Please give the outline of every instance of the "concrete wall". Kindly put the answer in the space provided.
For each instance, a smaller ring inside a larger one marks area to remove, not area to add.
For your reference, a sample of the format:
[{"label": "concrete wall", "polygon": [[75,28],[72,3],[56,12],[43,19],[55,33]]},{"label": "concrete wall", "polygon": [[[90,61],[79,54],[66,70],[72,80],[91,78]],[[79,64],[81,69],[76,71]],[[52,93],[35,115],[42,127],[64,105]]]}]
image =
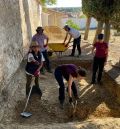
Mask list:
[{"label": "concrete wall", "polygon": [[17,79],[17,70],[19,67],[24,57],[28,50],[32,35],[35,34],[36,27],[41,25],[41,15],[40,17],[41,12],[41,8],[39,4],[38,4],[36,0],[0,0],[0,119],[1,121],[3,114],[4,116],[4,110],[6,107],[7,103],[14,94],[18,87],[19,86],[15,85],[14,84]]},{"label": "concrete wall", "polygon": [[42,15],[42,24],[43,28],[45,26],[55,26],[62,27],[62,21],[61,23],[63,15],[63,14],[57,12],[52,10],[48,10],[48,12],[43,12]]},{"label": "concrete wall", "polygon": [[[29,45],[30,43],[31,37],[35,32],[37,26],[41,25],[40,12],[40,7],[36,0],[0,0],[0,95],[6,93],[6,95],[11,95],[17,87],[10,87],[9,89],[8,85],[14,75],[14,74],[20,65],[21,61],[22,61],[24,56],[28,50]],[[0,97],[0,101],[2,101],[1,96]]]},{"label": "concrete wall", "polygon": [[41,14],[42,18],[42,25],[43,27],[48,26],[48,20],[49,14],[47,13],[42,12],[42,16]]}]

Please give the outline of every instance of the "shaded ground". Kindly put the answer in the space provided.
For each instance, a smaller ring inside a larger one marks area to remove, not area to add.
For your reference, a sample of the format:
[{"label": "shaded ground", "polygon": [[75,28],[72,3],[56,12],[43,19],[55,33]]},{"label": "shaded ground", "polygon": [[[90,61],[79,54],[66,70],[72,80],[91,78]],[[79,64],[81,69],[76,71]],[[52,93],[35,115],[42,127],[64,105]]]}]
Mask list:
[{"label": "shaded ground", "polygon": [[20,97],[24,98],[22,100],[17,102],[15,106],[14,111],[12,106],[7,109],[4,116],[2,123],[6,124],[9,123],[16,123],[24,125],[33,125],[39,123],[49,124],[50,123],[63,123],[76,121],[81,121],[91,118],[89,119],[103,118],[112,117],[116,117],[116,118],[120,117],[120,110],[119,106],[115,101],[115,100],[114,96],[112,96],[107,92],[105,87],[113,85],[115,85],[115,82],[110,79],[105,73],[104,78],[104,82],[108,81],[106,85],[105,82],[103,86],[94,85],[89,85],[91,76],[91,72],[89,68],[88,73],[88,75],[85,82],[85,80],[80,81],[80,86],[78,83],[78,87],[80,98],[78,104],[77,110],[74,117],[70,119],[70,114],[69,110],[68,97],[66,92],[66,100],[64,108],[64,110],[59,109],[58,94],[58,85],[54,78],[53,74],[46,73],[46,76],[40,78],[40,86],[43,92],[42,100],[39,99],[39,96],[36,95],[32,96],[32,97],[28,106],[27,111],[29,111],[34,115],[28,119],[22,118],[20,115],[24,107],[25,101],[25,78],[23,70],[23,68],[22,67],[18,74],[18,78],[20,85],[14,96],[11,101],[11,102],[18,99]]},{"label": "shaded ground", "polygon": [[[114,118],[120,118],[120,105],[117,104],[115,96],[111,96],[106,88],[108,89],[112,87],[114,89],[116,83],[105,73],[103,79],[105,85],[102,86],[94,85],[89,85],[91,76],[91,67],[86,64],[81,65],[88,69],[88,75],[85,81],[81,81],[81,87],[79,84],[78,87],[80,98],[78,104],[77,110],[74,117],[70,118],[69,106],[67,92],[66,95],[66,99],[65,103],[64,110],[59,109],[58,94],[58,85],[54,78],[53,74],[46,73],[46,76],[40,78],[40,87],[43,92],[42,100],[39,99],[39,96],[33,95],[28,106],[27,111],[29,111],[33,114],[31,118],[27,119],[22,118],[20,115],[24,107],[25,101],[25,82],[24,63],[22,65],[16,74],[16,81],[9,85],[14,85],[18,88],[14,95],[9,100],[5,108],[4,116],[1,122],[4,125],[0,125],[0,128],[7,129],[9,128],[9,126],[3,126],[10,124],[11,129],[15,128],[16,129],[23,129],[21,128],[28,129],[36,129],[40,128],[42,129],[46,128],[59,129],[63,128],[66,129],[76,129],[81,128],[88,129],[92,128],[93,129],[108,129],[112,128],[119,129],[120,127],[119,123],[120,120]],[[52,58],[52,66],[56,66],[59,63],[67,63],[67,61],[71,60],[71,63],[76,63],[76,61],[88,60],[91,62],[92,57],[91,53],[91,49],[92,45],[90,44],[92,40],[93,36],[90,36],[89,45],[86,41],[82,41],[82,55],[80,58],[74,57],[68,57],[71,51],[71,48],[65,52],[62,57],[56,58],[55,53]],[[119,60],[119,48],[120,50],[119,38],[115,39],[114,40],[114,36],[111,40],[110,49],[110,53],[108,63],[111,65],[107,67],[109,72],[110,70],[113,71],[112,75],[114,75],[114,79],[119,79],[120,73],[119,75],[119,70],[111,66],[117,64],[118,64]],[[78,124],[79,121],[83,122]],[[72,121],[73,123],[68,124]],[[57,123],[61,123],[60,125]],[[77,50],[76,53],[77,56]],[[56,59],[56,61],[53,60]],[[92,35],[93,31],[91,34]]]}]

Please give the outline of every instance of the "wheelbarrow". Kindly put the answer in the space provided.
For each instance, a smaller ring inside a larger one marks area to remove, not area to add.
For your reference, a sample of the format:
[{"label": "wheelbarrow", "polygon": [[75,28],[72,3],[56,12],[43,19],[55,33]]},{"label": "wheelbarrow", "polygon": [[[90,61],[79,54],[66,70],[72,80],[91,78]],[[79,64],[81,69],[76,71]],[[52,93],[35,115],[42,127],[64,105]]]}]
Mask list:
[{"label": "wheelbarrow", "polygon": [[64,51],[68,50],[68,48],[72,46],[61,43],[64,41],[66,35],[66,31],[65,30],[60,28],[61,27],[55,26],[45,26],[44,29],[45,34],[49,37],[49,42],[51,43],[48,43],[48,46],[49,50],[48,54],[53,55],[51,53],[55,52],[57,56],[58,55],[61,56],[63,52],[66,52]]},{"label": "wheelbarrow", "polygon": [[72,45],[68,44],[58,43],[50,43],[49,42],[48,47],[50,51],[47,52],[53,52],[51,53],[55,52],[56,55],[61,56],[62,56],[63,52],[64,52],[69,49]]}]

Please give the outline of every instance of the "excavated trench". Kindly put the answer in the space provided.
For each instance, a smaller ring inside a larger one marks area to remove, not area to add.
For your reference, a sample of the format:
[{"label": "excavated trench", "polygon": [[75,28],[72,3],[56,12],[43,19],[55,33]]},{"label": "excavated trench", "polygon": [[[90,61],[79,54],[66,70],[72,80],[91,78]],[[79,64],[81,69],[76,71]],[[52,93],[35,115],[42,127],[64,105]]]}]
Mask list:
[{"label": "excavated trench", "polygon": [[33,125],[39,123],[47,124],[60,123],[74,122],[83,121],[88,119],[107,118],[111,117],[115,118],[119,118],[120,116],[120,106],[117,104],[115,96],[113,96],[107,91],[108,87],[113,87],[117,84],[106,74],[108,73],[104,73],[103,78],[103,82],[104,82],[103,86],[95,85],[90,85],[91,73],[91,61],[84,61],[76,60],[78,61],[68,60],[57,60],[52,61],[52,66],[53,70],[58,64],[69,63],[73,63],[77,65],[79,65],[87,69],[88,73],[88,74],[85,80],[83,80],[77,84],[80,98],[78,101],[78,104],[77,109],[73,117],[71,119],[71,113],[70,106],[68,103],[68,96],[66,91],[66,99],[64,107],[64,111],[59,108],[58,95],[58,85],[54,77],[54,75],[46,72],[45,76],[40,77],[40,88],[42,89],[43,95],[41,100],[40,101],[39,96],[35,95],[31,96],[30,102],[28,106],[27,111],[32,113],[32,116],[29,118],[22,118],[20,115],[24,107],[25,103],[25,81],[26,83],[24,69],[25,63],[23,63],[20,69],[17,74],[17,80],[15,84],[13,85],[18,85],[18,88],[14,95],[10,100],[8,104],[8,108],[6,108],[3,119],[2,118],[2,123],[14,123],[26,125]]}]

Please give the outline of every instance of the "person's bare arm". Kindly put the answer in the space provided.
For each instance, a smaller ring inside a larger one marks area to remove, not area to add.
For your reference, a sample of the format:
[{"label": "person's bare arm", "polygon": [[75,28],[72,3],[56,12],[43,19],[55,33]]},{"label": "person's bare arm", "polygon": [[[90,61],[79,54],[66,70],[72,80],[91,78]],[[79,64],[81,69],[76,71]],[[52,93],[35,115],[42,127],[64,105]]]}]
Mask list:
[{"label": "person's bare arm", "polygon": [[108,54],[109,49],[107,47],[106,51],[106,55],[105,66],[107,64]]},{"label": "person's bare arm", "polygon": [[38,69],[39,71],[41,69],[43,65],[43,61],[42,60]]},{"label": "person's bare arm", "polygon": [[49,41],[49,38],[47,36],[46,43],[47,45]]},{"label": "person's bare arm", "polygon": [[45,38],[44,47],[47,47],[49,40],[49,39],[44,33],[44,40]]},{"label": "person's bare arm", "polygon": [[72,93],[71,88],[73,80],[73,78],[70,74],[69,76],[68,85],[68,94],[70,98],[72,97]]},{"label": "person's bare arm", "polygon": [[67,32],[63,43],[64,45],[66,41],[69,34]]},{"label": "person's bare arm", "polygon": [[72,38],[72,34],[71,36],[69,33],[70,37],[66,45],[65,44],[66,48],[69,44]]},{"label": "person's bare arm", "polygon": [[69,44],[72,38],[72,35],[70,35],[70,37],[68,41],[68,45]]},{"label": "person's bare arm", "polygon": [[93,46],[92,50],[92,54],[94,54],[95,50],[95,46]]}]

